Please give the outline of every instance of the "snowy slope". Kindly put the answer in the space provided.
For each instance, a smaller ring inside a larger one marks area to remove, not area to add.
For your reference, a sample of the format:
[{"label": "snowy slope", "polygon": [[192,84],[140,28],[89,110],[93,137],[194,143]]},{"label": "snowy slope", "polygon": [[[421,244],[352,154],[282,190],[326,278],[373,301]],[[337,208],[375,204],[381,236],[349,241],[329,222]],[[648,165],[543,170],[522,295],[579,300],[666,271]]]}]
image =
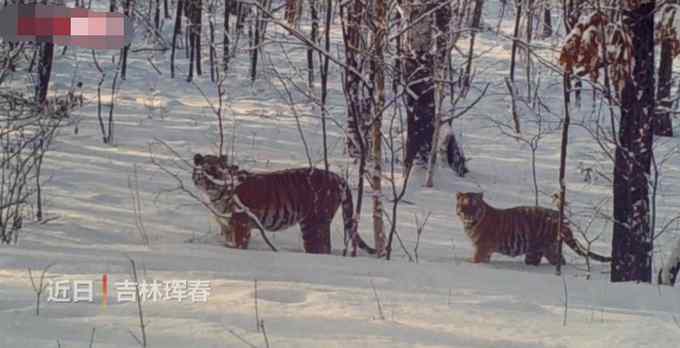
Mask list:
[{"label": "snowy slope", "polygon": [[[414,215],[432,214],[419,244],[419,263],[412,263],[395,242],[395,259],[388,262],[367,257],[345,258],[339,256],[342,242],[340,216],[333,223],[334,256],[303,255],[298,228],[269,235],[282,252],[272,253],[256,233],[249,251],[224,249],[217,236],[217,227],[203,207],[185,193],[175,190],[177,182],[152,163],[152,157],[175,173],[193,190],[189,171],[159,144],[159,140],[169,144],[187,161],[195,152],[212,153],[217,141],[216,120],[199,88],[214,102],[216,93],[206,74],[193,85],[184,81],[186,61],[179,51],[179,78],[169,79],[169,55],[150,52],[132,53],[128,74],[116,101],[115,146],[102,145],[96,115],[95,88],[98,78],[88,51],[74,49],[56,59],[54,89],[62,91],[68,87],[74,70],[90,103],[76,113],[80,120],[78,135],[71,127],[64,129],[46,160],[46,207],[50,223],[28,225],[22,232],[18,245],[0,247],[0,347],[77,347],[87,347],[94,327],[94,347],[138,347],[129,330],[140,336],[137,304],[110,302],[102,305],[101,276],[107,273],[111,283],[131,279],[129,257],[136,261],[140,278],[148,280],[210,280],[212,289],[207,303],[149,302],[143,304],[149,347],[248,347],[241,339],[263,348],[266,344],[256,327],[254,280],[258,280],[258,309],[271,347],[606,347],[676,347],[680,341],[680,293],[674,288],[629,284],[608,284],[608,265],[596,264],[591,279],[587,281],[584,260],[568,250],[564,278],[556,277],[551,266],[525,267],[523,259],[495,256],[489,265],[468,264],[472,249],[455,214],[455,191],[484,191],[488,202],[499,207],[534,204],[528,146],[502,135],[492,120],[509,119],[509,99],[502,79],[508,72],[509,42],[487,33],[479,38],[478,87],[491,83],[487,98],[454,126],[469,158],[470,174],[461,180],[442,168],[432,189],[423,188],[424,172],[415,172],[404,203],[399,212],[397,228],[411,255],[416,242]],[[260,171],[307,165],[297,126],[278,81],[267,71],[272,65],[283,71],[291,71],[279,46],[267,48],[258,82],[250,84],[246,59],[235,59],[227,80],[228,104],[225,129],[235,161],[245,168]],[[578,162],[595,163],[596,144],[584,130],[573,127],[567,172],[568,198],[574,211],[586,212],[611,194],[606,182],[585,183],[577,168]],[[49,280],[93,280],[96,285],[94,303],[42,303],[40,316],[35,317],[35,298],[27,270],[30,266],[34,275],[50,263]],[[551,206],[549,195],[557,190],[559,132],[547,135],[536,152],[541,204]],[[670,218],[680,206],[679,158],[665,164],[658,205],[660,222]],[[320,164],[322,143],[318,111],[300,103],[302,128],[314,162]],[[343,174],[351,163],[343,156],[343,131],[331,122],[329,128],[332,169]],[[136,168],[144,223],[151,243],[145,246],[136,227],[129,183]],[[542,94],[558,116],[561,109],[559,76],[544,71]],[[342,124],[344,112],[339,70],[334,70],[329,102],[331,115]],[[609,254],[610,228],[600,220],[592,228],[594,234],[604,231],[592,249]],[[370,200],[366,198],[359,232],[371,241]],[[659,261],[677,236],[670,231],[657,240]],[[296,66],[305,66],[304,50],[287,48]],[[104,69],[111,71],[110,51],[99,53]],[[677,146],[677,138],[661,142],[658,152]],[[586,104],[576,119],[586,120],[592,108]],[[149,56],[164,74],[158,75],[147,61]],[[340,41],[338,29],[333,40]]]}]

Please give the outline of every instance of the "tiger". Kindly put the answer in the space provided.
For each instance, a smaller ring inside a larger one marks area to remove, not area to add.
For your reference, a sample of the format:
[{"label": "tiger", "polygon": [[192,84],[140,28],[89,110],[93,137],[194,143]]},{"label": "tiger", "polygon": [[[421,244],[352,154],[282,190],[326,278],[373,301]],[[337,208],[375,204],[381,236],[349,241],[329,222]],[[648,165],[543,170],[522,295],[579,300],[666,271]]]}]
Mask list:
[{"label": "tiger", "polygon": [[[353,206],[351,190],[345,179],[330,171],[314,168],[296,168],[264,173],[254,173],[240,169],[235,165],[228,165],[225,156],[195,154],[193,158],[193,167],[192,179],[195,185],[208,201],[215,213],[229,218],[217,217],[226,246],[243,249],[247,249],[251,235],[251,229],[258,227],[257,222],[265,231],[278,231],[286,229],[296,224],[300,226],[305,253],[329,254],[331,250],[330,228],[332,220],[338,208],[342,206],[345,236],[351,236],[354,228]],[[356,233],[357,246],[371,254],[375,254],[375,249],[371,247]]]},{"label": "tiger", "polygon": [[[559,212],[555,210],[541,207],[530,207],[524,206],[501,209],[494,208],[485,202],[483,198],[483,193],[465,192],[457,192],[457,215],[463,223],[465,232],[475,246],[475,251],[471,263],[489,263],[492,253],[498,253],[513,257],[525,255],[525,264],[538,266],[544,256],[553,265],[560,263],[565,264],[564,257],[560,258],[559,245],[557,240],[558,230]],[[563,223],[561,230],[562,241],[579,255],[601,262],[610,262],[612,258],[599,255],[584,248],[574,237],[567,223]]]}]

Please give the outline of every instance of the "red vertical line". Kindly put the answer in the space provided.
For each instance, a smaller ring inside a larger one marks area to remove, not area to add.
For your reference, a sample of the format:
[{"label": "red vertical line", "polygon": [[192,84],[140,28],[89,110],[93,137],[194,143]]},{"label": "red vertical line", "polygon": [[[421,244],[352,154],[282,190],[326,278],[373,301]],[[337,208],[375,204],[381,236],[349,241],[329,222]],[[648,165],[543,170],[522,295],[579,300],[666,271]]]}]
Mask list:
[{"label": "red vertical line", "polygon": [[108,303],[108,274],[104,273],[102,277],[102,306],[105,308]]}]

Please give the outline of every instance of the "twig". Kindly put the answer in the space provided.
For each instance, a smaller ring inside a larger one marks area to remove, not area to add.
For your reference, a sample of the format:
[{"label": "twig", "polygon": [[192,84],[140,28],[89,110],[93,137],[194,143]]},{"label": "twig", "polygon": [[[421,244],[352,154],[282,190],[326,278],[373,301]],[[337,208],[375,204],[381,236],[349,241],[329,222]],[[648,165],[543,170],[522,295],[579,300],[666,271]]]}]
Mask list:
[{"label": "twig", "polygon": [[379,315],[379,317],[381,320],[385,320],[385,318],[380,300],[379,296],[375,287],[372,279],[370,279],[370,283],[373,291],[376,302]]},{"label": "twig", "polygon": [[418,263],[419,257],[418,250],[422,233],[427,222],[431,215],[431,212],[428,212],[422,224],[420,224],[418,218],[417,214],[414,214],[415,221],[417,230],[416,229],[417,234],[417,238],[416,243],[414,249],[415,262]]},{"label": "twig", "polygon": [[147,348],[147,341],[145,328],[146,326],[144,322],[142,306],[142,299],[140,298],[139,285],[136,267],[134,260],[128,256],[128,258],[131,264],[132,272],[133,279],[135,283],[135,290],[137,303],[138,313],[140,324],[140,328],[142,337],[140,341],[130,330],[130,333],[138,342],[143,348]]},{"label": "twig", "polygon": [[230,329],[229,328],[228,332],[238,339],[243,343],[251,348],[258,348],[257,346],[249,342],[232,330]]},{"label": "twig", "polygon": [[564,274],[562,274],[563,291],[564,301],[563,325],[564,326],[568,325],[567,324],[568,303],[568,290],[566,280]]},{"label": "twig", "polygon": [[94,343],[95,331],[96,329],[97,328],[93,327],[91,333],[91,335],[89,343],[89,348],[93,348],[94,347]]},{"label": "twig", "polygon": [[[138,183],[137,166],[135,163],[133,166],[133,176],[128,176],[128,187],[130,191],[135,223],[137,230],[146,246],[149,247],[149,240],[148,235],[143,222],[142,215],[142,207]],[[134,181],[131,179],[134,178]]]},{"label": "twig", "polygon": [[39,316],[40,308],[41,296],[47,285],[48,284],[44,284],[44,280],[46,272],[57,263],[51,263],[46,266],[42,271],[38,285],[35,283],[31,268],[28,268],[28,272],[32,287],[36,295],[36,316]]},{"label": "twig", "polygon": [[264,324],[264,320],[261,320],[260,323],[261,331],[264,339],[265,345],[266,348],[270,348],[270,346],[268,336],[266,332],[266,329]]},{"label": "twig", "polygon": [[258,294],[257,279],[255,279],[254,282],[254,302],[255,312],[256,326],[257,332],[260,332],[260,322],[258,304]]}]

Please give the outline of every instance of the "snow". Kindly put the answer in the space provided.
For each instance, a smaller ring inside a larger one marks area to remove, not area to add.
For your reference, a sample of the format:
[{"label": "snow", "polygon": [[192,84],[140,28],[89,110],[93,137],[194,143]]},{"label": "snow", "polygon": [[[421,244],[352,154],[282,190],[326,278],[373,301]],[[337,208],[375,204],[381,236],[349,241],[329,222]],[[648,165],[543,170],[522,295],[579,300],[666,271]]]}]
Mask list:
[{"label": "snow", "polygon": [[[414,216],[431,215],[419,241],[418,263],[411,262],[395,240],[393,261],[377,260],[361,252],[357,258],[342,257],[342,216],[338,212],[332,226],[333,255],[304,255],[298,227],[268,235],[281,252],[273,253],[254,229],[249,251],[225,248],[207,209],[187,194],[176,190],[177,182],[153,164],[152,159],[180,177],[192,191],[191,170],[158,143],[162,139],[189,162],[194,153],[213,153],[217,147],[216,120],[209,105],[195,86],[184,81],[187,62],[178,50],[178,78],[169,79],[169,55],[145,52],[131,54],[127,80],[121,83],[115,111],[115,146],[102,145],[96,115],[96,84],[100,76],[93,70],[90,51],[71,49],[55,61],[55,86],[68,86],[75,68],[90,103],[76,112],[80,122],[78,135],[65,128],[46,158],[44,197],[50,223],[26,225],[16,246],[0,246],[0,347],[87,347],[94,328],[94,347],[138,347],[130,332],[140,337],[137,304],[115,302],[115,291],[110,289],[108,305],[103,305],[101,278],[107,273],[110,284],[132,279],[129,258],[136,261],[140,281],[209,280],[211,288],[207,303],[164,301],[142,303],[149,347],[248,347],[242,340],[265,348],[265,336],[257,330],[254,286],[257,279],[257,316],[263,320],[270,347],[515,347],[519,348],[596,347],[676,347],[680,341],[680,293],[677,288],[640,284],[609,284],[608,265],[595,264],[589,273],[583,259],[567,249],[563,277],[556,277],[552,265],[524,266],[523,259],[494,255],[490,264],[469,264],[473,249],[455,212],[455,192],[482,191],[487,202],[498,207],[534,204],[529,146],[500,134],[492,120],[510,121],[507,92],[502,77],[507,74],[509,44],[486,32],[477,36],[479,87],[490,81],[489,95],[466,116],[454,121],[453,128],[469,159],[470,173],[462,180],[443,167],[438,169],[434,188],[424,188],[425,170],[416,170],[399,212],[396,229],[411,254],[418,238]],[[258,82],[250,83],[244,51],[233,60],[227,83],[227,111],[225,129],[230,157],[244,170],[263,171],[308,165],[296,123],[288,104],[269,79],[265,62]],[[571,129],[566,183],[570,208],[579,223],[599,205],[609,215],[611,191],[608,180],[585,182],[577,164],[582,162],[602,173],[611,173],[611,163],[602,160],[599,148],[588,132],[576,126]],[[44,297],[39,316],[35,316],[35,295],[27,272],[30,267],[35,278],[50,263],[47,280],[94,281],[94,303],[48,303]],[[558,191],[560,132],[551,132],[541,142],[535,154],[541,205],[551,206],[551,194]],[[680,206],[680,160],[674,157],[665,161],[657,199],[659,226],[672,219]],[[300,122],[315,164],[322,165],[319,111],[299,103]],[[344,134],[334,122],[328,122],[331,170],[342,174],[357,171],[343,153]],[[556,114],[561,110],[560,76],[543,70],[541,96]],[[137,231],[128,181],[137,166],[143,222],[151,242],[147,246]],[[329,101],[329,114],[343,124],[344,106],[339,69],[332,67]],[[602,233],[592,246],[594,252],[610,254],[611,224],[600,218],[590,227],[589,237]],[[359,233],[369,242],[372,231],[371,192],[367,185]],[[671,230],[655,240],[657,265],[661,265],[678,235]],[[277,68],[297,79],[277,45],[266,49]],[[196,84],[214,101],[216,94],[207,66]],[[584,92],[584,107],[573,116],[578,122],[590,119],[593,109]],[[676,138],[660,141],[654,150],[663,155],[679,145]],[[292,49],[289,56],[298,67],[306,65],[305,51]],[[107,52],[99,52],[104,70],[113,69]],[[164,75],[158,76],[146,60],[151,56]],[[526,112],[523,127],[532,127]],[[511,32],[512,23],[504,23],[503,30]],[[341,40],[338,27],[332,40]],[[464,103],[480,92],[474,89]],[[356,174],[349,180],[356,187]],[[282,33],[272,25],[268,30]]]}]

